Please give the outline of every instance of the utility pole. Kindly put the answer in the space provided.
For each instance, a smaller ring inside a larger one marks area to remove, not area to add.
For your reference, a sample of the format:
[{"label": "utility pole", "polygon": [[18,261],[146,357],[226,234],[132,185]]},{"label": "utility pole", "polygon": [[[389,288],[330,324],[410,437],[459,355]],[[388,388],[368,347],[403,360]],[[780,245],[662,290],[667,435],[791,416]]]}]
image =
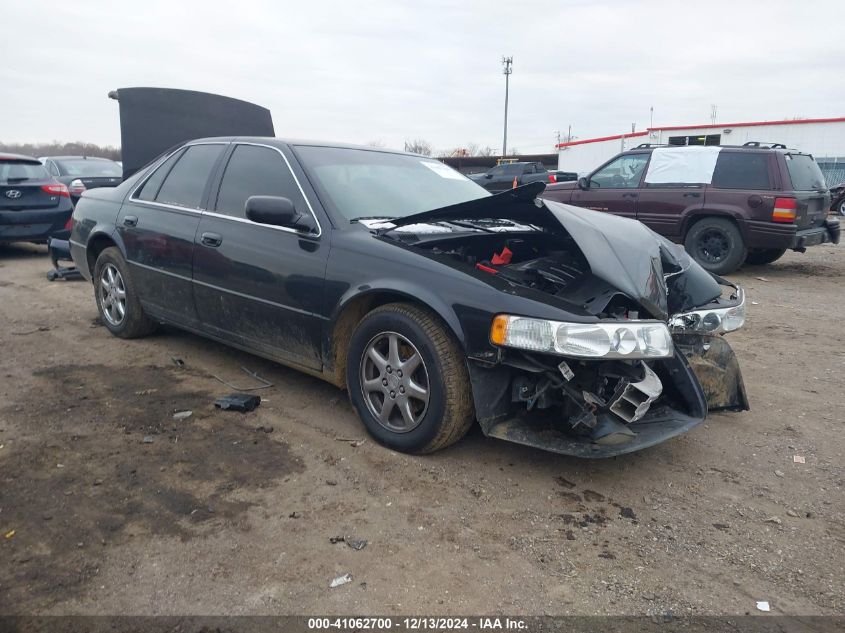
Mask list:
[{"label": "utility pole", "polygon": [[503,73],[506,78],[505,104],[504,109],[504,122],[503,145],[502,155],[504,158],[507,154],[507,134],[508,112],[509,82],[509,77],[512,72],[512,65],[513,57],[502,57]]}]

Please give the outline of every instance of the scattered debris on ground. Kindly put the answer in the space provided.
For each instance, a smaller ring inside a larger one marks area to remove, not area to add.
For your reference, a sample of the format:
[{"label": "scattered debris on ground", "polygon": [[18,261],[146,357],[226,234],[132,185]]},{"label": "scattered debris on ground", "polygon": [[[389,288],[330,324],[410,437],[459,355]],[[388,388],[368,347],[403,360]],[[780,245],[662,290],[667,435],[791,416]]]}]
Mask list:
[{"label": "scattered debris on ground", "polygon": [[219,398],[214,402],[214,406],[219,409],[242,412],[247,412],[252,411],[258,407],[261,403],[261,399],[258,395],[239,393],[233,393]]},{"label": "scattered debris on ground", "polygon": [[337,577],[332,580],[330,584],[330,588],[335,588],[351,582],[353,579],[351,573],[347,573],[342,576]]}]

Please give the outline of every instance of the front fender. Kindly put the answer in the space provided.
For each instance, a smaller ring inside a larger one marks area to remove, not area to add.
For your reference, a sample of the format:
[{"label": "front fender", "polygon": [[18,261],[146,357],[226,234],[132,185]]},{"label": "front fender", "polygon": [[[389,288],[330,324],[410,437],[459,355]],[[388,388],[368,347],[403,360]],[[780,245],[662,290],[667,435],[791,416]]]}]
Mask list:
[{"label": "front fender", "polygon": [[467,340],[463,326],[453,307],[446,302],[432,290],[420,284],[410,283],[406,280],[393,278],[374,279],[367,284],[356,287],[350,287],[341,297],[331,320],[336,323],[339,316],[354,302],[385,294],[403,298],[411,303],[419,303],[423,304],[433,311],[444,321],[458,341],[464,351],[467,351]]},{"label": "front fender", "polygon": [[721,335],[703,334],[675,333],[673,337],[676,349],[683,353],[700,384],[706,397],[708,411],[727,410],[739,411],[750,409],[742,375],[735,353],[725,338]]}]

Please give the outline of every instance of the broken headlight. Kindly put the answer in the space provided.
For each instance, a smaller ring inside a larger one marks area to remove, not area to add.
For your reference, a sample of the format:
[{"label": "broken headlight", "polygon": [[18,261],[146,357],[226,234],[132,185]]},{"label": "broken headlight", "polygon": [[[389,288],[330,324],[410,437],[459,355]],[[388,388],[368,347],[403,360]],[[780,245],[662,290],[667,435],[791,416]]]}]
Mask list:
[{"label": "broken headlight", "polygon": [[714,334],[730,332],[739,329],[744,325],[746,317],[746,307],[744,291],[738,287],[737,292],[737,304],[729,307],[697,310],[674,315],[669,322],[669,326],[673,331],[710,333]]},{"label": "broken headlight", "polygon": [[664,323],[651,321],[632,321],[588,323],[571,323],[509,315],[496,315],[491,328],[490,339],[494,344],[504,346],[581,358],[601,358],[634,359],[664,358],[673,356],[673,345],[668,328]]}]

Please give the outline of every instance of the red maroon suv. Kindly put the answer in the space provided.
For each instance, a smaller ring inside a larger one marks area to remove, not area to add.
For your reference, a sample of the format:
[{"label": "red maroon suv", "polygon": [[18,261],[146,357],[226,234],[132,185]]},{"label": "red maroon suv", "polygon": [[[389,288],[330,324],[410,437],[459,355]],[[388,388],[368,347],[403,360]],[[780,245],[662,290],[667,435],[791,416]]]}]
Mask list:
[{"label": "red maroon suv", "polygon": [[686,250],[705,268],[715,274],[731,273],[744,263],[765,264],[775,261],[789,249],[803,252],[807,247],[829,242],[838,243],[840,234],[839,220],[827,217],[831,199],[822,174],[811,155],[774,144],[747,143],[743,146],[679,147],[644,145],[618,155],[579,181],[548,185],[543,198],[637,219],[661,235],[685,245]]}]

